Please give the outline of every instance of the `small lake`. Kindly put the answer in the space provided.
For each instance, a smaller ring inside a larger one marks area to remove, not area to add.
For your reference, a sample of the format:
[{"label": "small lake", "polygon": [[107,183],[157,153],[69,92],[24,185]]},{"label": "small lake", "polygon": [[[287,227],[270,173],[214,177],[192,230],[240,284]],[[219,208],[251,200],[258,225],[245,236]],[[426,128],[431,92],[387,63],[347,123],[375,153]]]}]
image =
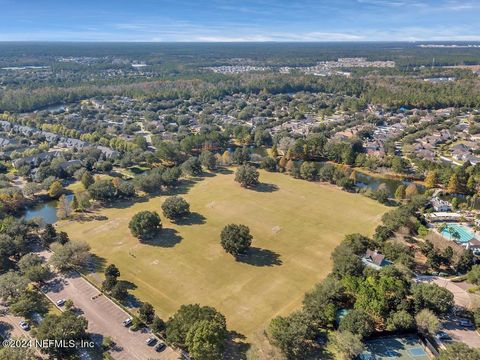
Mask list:
[{"label": "small lake", "polygon": [[[37,204],[30,208],[26,210],[24,218],[28,221],[34,218],[41,218],[44,222],[48,224],[52,224],[56,223],[58,219],[56,211],[57,209],[58,200],[49,200],[51,201],[42,202]],[[73,193],[65,196],[70,203],[73,199]]]},{"label": "small lake", "polygon": [[[357,179],[356,186],[360,188],[367,188],[371,190],[377,190],[381,184],[385,184],[386,187],[391,196],[393,196],[398,186],[402,184],[408,186],[411,181],[392,178],[375,177],[364,173],[357,172]],[[418,183],[417,186],[420,192],[424,192],[424,187]]]}]

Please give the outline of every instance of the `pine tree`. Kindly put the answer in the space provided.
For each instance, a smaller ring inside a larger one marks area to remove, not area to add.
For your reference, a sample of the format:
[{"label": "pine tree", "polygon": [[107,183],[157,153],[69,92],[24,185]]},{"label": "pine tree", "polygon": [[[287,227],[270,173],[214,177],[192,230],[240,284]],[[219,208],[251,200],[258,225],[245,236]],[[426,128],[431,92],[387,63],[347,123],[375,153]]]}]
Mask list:
[{"label": "pine tree", "polygon": [[89,189],[87,188],[95,182],[95,181],[92,175],[87,171],[82,175],[81,182],[85,189]]},{"label": "pine tree", "polygon": [[75,211],[79,210],[79,203],[77,197],[77,195],[74,195],[73,200],[72,198],[71,208]]},{"label": "pine tree", "polygon": [[57,217],[60,219],[65,219],[69,217],[71,213],[71,207],[69,202],[65,195],[61,195],[58,202],[57,207]]},{"label": "pine tree", "polygon": [[476,182],[474,177],[472,176],[471,175],[468,179],[467,184],[466,186],[469,193],[475,193],[476,189]]},{"label": "pine tree", "polygon": [[275,145],[273,145],[271,149],[271,158],[272,156],[275,160],[278,156],[278,153],[277,146]]},{"label": "pine tree", "polygon": [[54,181],[50,186],[48,192],[50,197],[55,198],[59,198],[62,194],[63,193],[63,189],[62,184],[58,181]]},{"label": "pine tree", "polygon": [[398,186],[395,192],[395,199],[399,200],[403,200],[405,198],[406,194],[406,189],[405,185],[402,184]]},{"label": "pine tree", "polygon": [[457,174],[452,174],[452,176],[450,177],[447,189],[448,193],[453,194],[458,193],[459,191],[459,185],[458,178]]},{"label": "pine tree", "polygon": [[435,187],[438,181],[437,177],[437,173],[434,171],[429,171],[425,179],[425,185],[427,189],[430,189]]},{"label": "pine tree", "polygon": [[222,161],[223,165],[231,165],[232,162],[230,153],[229,151],[225,151],[222,156]]}]

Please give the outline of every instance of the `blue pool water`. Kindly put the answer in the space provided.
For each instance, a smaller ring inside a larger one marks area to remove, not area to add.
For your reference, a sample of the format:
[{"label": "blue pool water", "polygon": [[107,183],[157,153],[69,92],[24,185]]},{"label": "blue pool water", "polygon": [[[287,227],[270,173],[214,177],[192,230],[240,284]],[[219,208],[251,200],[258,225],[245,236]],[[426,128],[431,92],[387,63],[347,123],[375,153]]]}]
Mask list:
[{"label": "blue pool water", "polygon": [[[457,241],[461,243],[465,243],[471,240],[475,237],[472,231],[470,231],[467,227],[457,224],[453,223],[449,223],[446,228],[442,231],[442,235],[446,238],[448,239]],[[456,237],[455,234],[459,234]]]}]

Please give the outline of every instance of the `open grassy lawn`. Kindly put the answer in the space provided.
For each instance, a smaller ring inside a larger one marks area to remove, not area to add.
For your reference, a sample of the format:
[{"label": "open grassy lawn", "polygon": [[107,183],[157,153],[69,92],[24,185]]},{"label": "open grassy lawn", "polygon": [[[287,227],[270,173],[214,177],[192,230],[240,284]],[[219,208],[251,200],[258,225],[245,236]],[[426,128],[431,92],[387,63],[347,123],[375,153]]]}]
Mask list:
[{"label": "open grassy lawn", "polygon": [[[100,210],[99,214],[106,216],[109,220],[84,222],[63,222],[57,225],[62,231],[67,231],[71,239],[88,241],[94,253],[119,267],[122,278],[138,285],[133,292],[140,300],[152,303],[160,316],[166,319],[183,304],[194,303],[213,306],[226,315],[229,328],[246,336],[250,340],[267,325],[270,319],[279,314],[288,314],[300,306],[305,292],[327,275],[331,268],[330,253],[346,234],[356,232],[371,235],[387,208],[377,202],[360,195],[347,193],[329,186],[295,179],[285,175],[261,171],[261,184],[257,190],[242,189],[234,180],[233,173],[212,175],[184,187],[183,195],[191,205],[192,216],[181,224],[172,224],[162,216],[160,206],[166,196],[161,196],[133,204],[123,204]],[[225,253],[219,243],[219,236],[223,227],[231,222],[248,225],[254,237],[250,254],[240,261]],[[142,210],[157,210],[161,215],[164,228],[159,237],[150,243],[142,244],[129,233],[128,224],[133,214]]]}]

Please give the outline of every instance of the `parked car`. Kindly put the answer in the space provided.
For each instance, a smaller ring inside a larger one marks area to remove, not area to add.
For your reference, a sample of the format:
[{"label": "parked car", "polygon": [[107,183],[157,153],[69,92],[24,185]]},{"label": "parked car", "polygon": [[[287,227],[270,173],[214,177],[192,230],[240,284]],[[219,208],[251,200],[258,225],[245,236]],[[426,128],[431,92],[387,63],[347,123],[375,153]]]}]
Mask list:
[{"label": "parked car", "polygon": [[132,323],[132,318],[128,318],[122,321],[123,326],[127,327],[131,325]]},{"label": "parked car", "polygon": [[473,327],[473,323],[470,320],[466,319],[459,319],[458,324],[461,326],[469,328]]},{"label": "parked car", "polygon": [[150,346],[151,346],[157,342],[157,339],[154,337],[153,336],[149,337],[146,341],[146,344]]},{"label": "parked car", "polygon": [[19,322],[20,327],[24,330],[26,331],[30,330],[30,326],[29,326],[28,322],[27,322],[23,320]]},{"label": "parked car", "polygon": [[443,331],[439,331],[435,336],[436,338],[440,340],[447,341],[452,340],[452,338],[447,333]]},{"label": "parked car", "polygon": [[159,342],[155,347],[155,351],[160,352],[166,349],[166,344],[162,342]]},{"label": "parked car", "polygon": [[57,306],[63,306],[65,304],[66,300],[65,299],[61,299],[56,302]]}]

